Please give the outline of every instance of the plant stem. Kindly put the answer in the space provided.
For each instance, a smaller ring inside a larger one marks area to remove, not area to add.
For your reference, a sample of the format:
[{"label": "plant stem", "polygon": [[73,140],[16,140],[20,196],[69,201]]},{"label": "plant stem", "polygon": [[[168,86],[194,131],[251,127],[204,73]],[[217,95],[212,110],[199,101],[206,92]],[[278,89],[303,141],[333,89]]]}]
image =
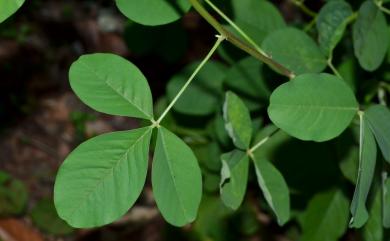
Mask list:
[{"label": "plant stem", "polygon": [[336,76],[342,79],[343,79],[343,78],[337,70],[333,64],[333,53],[331,53],[328,59],[327,63],[330,68]]},{"label": "plant stem", "polygon": [[282,74],[290,78],[290,79],[295,77],[295,74],[288,69],[282,65],[273,60],[272,58],[261,53],[238,38],[232,33],[224,28],[202,5],[198,0],[189,0],[192,5],[197,12],[211,25],[218,31],[220,35],[226,36],[226,40],[230,42],[234,45],[239,48],[261,61],[277,70]]},{"label": "plant stem", "polygon": [[251,37],[250,37],[237,25],[225,14],[215,5],[209,0],[205,0],[206,3],[215,11],[227,22],[243,37],[246,41],[254,47],[257,51],[266,56],[269,57],[255,42]]},{"label": "plant stem", "polygon": [[269,139],[279,131],[281,130],[278,128],[277,128],[266,137],[262,139],[251,148],[248,151],[248,153],[250,156],[253,155],[254,150],[255,151],[268,141]]},{"label": "plant stem", "polygon": [[386,14],[390,15],[390,9],[387,8],[382,5],[384,3],[381,1],[375,1],[376,4],[380,10]]},{"label": "plant stem", "polygon": [[311,10],[305,5],[303,0],[292,0],[293,4],[300,8],[303,12],[309,16],[314,17],[312,18],[316,17],[317,13],[315,13],[315,12]]},{"label": "plant stem", "polygon": [[202,61],[192,74],[184,85],[180,90],[175,97],[162,114],[156,122],[153,122],[153,126],[158,127],[161,122],[177,101],[189,85],[198,73],[211,57],[220,45],[226,38],[224,34],[217,36],[217,41],[207,55]]}]

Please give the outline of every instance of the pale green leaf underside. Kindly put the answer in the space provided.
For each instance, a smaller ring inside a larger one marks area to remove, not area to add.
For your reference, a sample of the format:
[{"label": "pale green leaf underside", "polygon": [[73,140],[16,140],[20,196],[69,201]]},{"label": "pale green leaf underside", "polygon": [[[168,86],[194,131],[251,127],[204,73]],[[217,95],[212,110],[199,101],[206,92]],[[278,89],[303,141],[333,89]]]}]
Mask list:
[{"label": "pale green leaf underside", "polygon": [[249,111],[242,100],[238,96],[232,92],[228,91],[226,94],[225,102],[223,108],[223,112],[225,123],[225,128],[227,132],[232,139],[235,146],[240,149],[245,150],[249,148],[250,143],[252,135],[252,125],[250,117]]},{"label": "pale green leaf underside", "polygon": [[350,227],[356,228],[360,228],[367,222],[368,218],[368,212],[366,206],[366,202],[368,194],[369,193],[375,170],[376,158],[377,153],[375,139],[368,126],[367,120],[363,117],[362,125],[361,130],[361,144],[359,158],[359,168],[356,187],[350,209],[352,216],[350,223]]},{"label": "pale green leaf underside", "polygon": [[348,226],[348,201],[347,199],[340,190],[333,190],[318,194],[311,199],[302,218],[302,234],[301,241],[325,241],[323,240],[332,241],[339,240],[346,230]]},{"label": "pale green leaf underside", "polygon": [[277,62],[283,65],[288,69],[292,71],[297,75],[305,73],[318,73],[325,69],[327,65],[327,60],[318,46],[305,32],[294,28],[288,27],[290,28],[284,28],[273,32],[266,37],[262,45],[263,50]]},{"label": "pale green leaf underside", "polygon": [[4,21],[17,11],[20,7],[24,4],[25,0],[0,0],[0,23]]},{"label": "pale green leaf underside", "polygon": [[122,13],[127,17],[135,22],[140,24],[153,26],[166,24],[177,20],[189,10],[191,6],[190,2],[187,0],[128,0],[116,0],[117,6]]},{"label": "pale green leaf underside", "polygon": [[375,137],[378,144],[381,150],[383,156],[387,162],[390,162],[390,113],[389,109],[385,106],[381,105],[374,105],[365,112],[365,116],[368,121],[368,124]]},{"label": "pale green leaf underside", "polygon": [[159,127],[152,169],[152,181],[153,193],[158,207],[166,221],[175,226],[183,226],[195,220],[201,199],[202,193],[202,178],[200,168],[196,158],[191,149],[179,138],[171,132],[163,127]]},{"label": "pale green leaf underside", "polygon": [[149,119],[153,119],[152,104],[152,95],[147,80],[137,67],[125,59],[116,55],[99,53],[97,54],[83,55],[77,61],[73,63],[70,69],[69,75],[71,87],[77,95],[85,104],[98,111],[109,114]]},{"label": "pale green leaf underside", "polygon": [[343,35],[346,28],[348,22],[348,18],[353,14],[353,11],[349,3],[348,3],[343,0],[336,0],[327,2],[324,7],[322,7],[318,15],[316,25],[317,23],[317,29],[319,33],[319,44],[324,53],[328,55],[331,53],[341,39]]},{"label": "pale green leaf underside", "polygon": [[79,228],[87,228],[105,225],[114,221],[127,212],[129,208],[133,205],[143,189],[146,177],[148,164],[148,154],[150,141],[152,130],[149,126],[141,129],[109,133],[101,135],[91,139],[83,143],[70,154],[61,166],[57,175],[54,190],[54,199],[56,208],[59,216],[69,223],[71,226]]},{"label": "pale green leaf underside", "polygon": [[254,161],[256,173],[258,183],[267,202],[273,211],[278,221],[279,225],[283,225],[289,220],[290,216],[290,203],[289,190],[287,185],[281,173],[267,160],[263,159],[259,159],[255,157]]},{"label": "pale green leaf underside", "polygon": [[380,66],[384,59],[388,49],[389,43],[389,37],[388,28],[385,16],[374,3],[374,1],[369,0],[362,4],[359,10],[357,19],[353,27],[353,38],[354,52],[362,68],[368,71],[374,71]]},{"label": "pale green leaf underside", "polygon": [[304,140],[323,141],[329,140],[339,135],[348,127],[358,110],[358,104],[351,89],[340,79],[335,76],[328,74],[304,74],[278,87],[271,96],[268,111],[269,116],[275,125],[294,137]]},{"label": "pale green leaf underside", "polygon": [[244,199],[246,191],[248,178],[249,159],[245,152],[238,150],[231,151],[233,152],[226,153],[221,156],[222,163],[221,176],[220,190],[221,198],[225,205],[235,210],[240,206]]}]

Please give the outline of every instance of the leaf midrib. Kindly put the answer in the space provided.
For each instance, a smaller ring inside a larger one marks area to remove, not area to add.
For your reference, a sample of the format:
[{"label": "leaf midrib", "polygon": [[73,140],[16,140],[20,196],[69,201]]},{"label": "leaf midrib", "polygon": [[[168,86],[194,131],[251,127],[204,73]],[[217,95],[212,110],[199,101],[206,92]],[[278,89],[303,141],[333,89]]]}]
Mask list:
[{"label": "leaf midrib", "polygon": [[109,82],[110,78],[107,76],[101,76],[100,73],[93,68],[92,68],[86,63],[81,60],[80,61],[81,65],[82,64],[88,69],[99,79],[104,83],[111,89],[119,96],[124,100],[133,106],[139,111],[143,114],[148,118],[151,118],[150,114],[146,113],[142,108],[137,105],[130,99],[128,99],[124,96],[117,90],[110,85]]},{"label": "leaf midrib", "polygon": [[141,140],[145,137],[144,136],[151,130],[146,130],[136,141],[132,143],[132,144],[111,168],[109,168],[99,182],[85,194],[84,198],[78,200],[83,200],[78,203],[82,203],[81,205],[77,205],[75,209],[73,210],[69,216],[70,217],[72,217],[77,210],[78,210],[87,203],[87,201],[91,195],[95,192],[101,184],[105,182],[106,178],[112,173],[113,174],[114,173],[113,170],[117,168],[120,162],[121,163],[123,161],[128,154],[131,149]]}]

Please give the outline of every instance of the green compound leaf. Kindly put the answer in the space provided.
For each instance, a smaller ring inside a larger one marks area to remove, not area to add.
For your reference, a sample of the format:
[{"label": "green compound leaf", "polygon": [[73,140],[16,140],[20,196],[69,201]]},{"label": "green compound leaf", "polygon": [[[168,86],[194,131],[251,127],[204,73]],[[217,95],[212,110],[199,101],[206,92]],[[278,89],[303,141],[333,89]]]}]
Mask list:
[{"label": "green compound leaf", "polygon": [[57,211],[60,217],[67,221],[71,226],[79,228],[86,228],[100,226],[110,223],[114,221],[127,212],[129,208],[133,205],[143,189],[146,177],[148,164],[148,153],[152,130],[149,126],[135,130],[116,132],[101,135],[84,142],[69,155],[60,168],[56,180],[54,190],[54,200]]},{"label": "green compound leaf", "polygon": [[298,75],[305,73],[315,73],[323,71],[327,65],[327,61],[321,50],[311,38],[303,31],[291,27],[278,30],[268,35],[266,39],[263,41],[262,48],[269,55],[277,62],[283,65]]},{"label": "green compound leaf", "polygon": [[249,0],[242,0],[238,1],[231,1],[234,19],[238,26],[250,36],[252,37],[255,42],[260,46],[265,37],[270,33],[278,29],[282,28],[286,26],[286,24],[282,16],[278,10],[274,5],[267,1]]},{"label": "green compound leaf", "polygon": [[143,1],[135,0],[116,0],[117,6],[122,13],[127,17],[135,22],[145,25],[155,26],[157,25],[161,25],[173,22],[177,20],[189,10],[191,6],[190,2],[187,0],[141,0]]},{"label": "green compound leaf", "polygon": [[36,226],[45,232],[50,234],[57,235],[63,235],[68,234],[73,232],[73,228],[70,227],[66,222],[59,218],[55,208],[53,200],[49,199],[44,199],[39,201],[36,206],[32,209],[31,213],[31,217],[34,224]]},{"label": "green compound leaf", "polygon": [[4,21],[12,15],[24,4],[25,0],[0,0],[0,23]]},{"label": "green compound leaf", "polygon": [[367,109],[365,116],[368,121],[368,124],[375,137],[378,144],[381,150],[382,154],[386,161],[390,163],[390,112],[388,108],[382,105],[374,105]]},{"label": "green compound leaf", "polygon": [[[222,94],[222,88],[223,80],[226,75],[226,67],[220,63],[214,62],[208,62],[203,67],[195,78],[175,104],[173,108],[174,110],[183,114],[192,115],[208,115],[213,113],[217,110]],[[167,86],[167,96],[171,102],[186,82],[188,78],[198,66],[200,62],[194,62],[186,67],[183,71],[173,77],[169,82]]]},{"label": "green compound leaf", "polygon": [[225,128],[229,135],[232,139],[236,147],[245,150],[249,148],[250,143],[252,135],[252,124],[250,116],[249,111],[242,100],[236,95],[232,92],[228,91],[226,94],[225,102],[223,107],[223,111],[225,123]]},{"label": "green compound leaf", "polygon": [[22,213],[26,207],[28,200],[28,191],[26,187],[22,181],[13,178],[7,173],[0,171],[0,216],[5,217],[3,216],[18,215]]},{"label": "green compound leaf", "polygon": [[384,231],[382,224],[382,212],[381,191],[377,190],[372,204],[371,206],[369,218],[367,222],[364,226],[362,230],[362,234],[363,238],[362,240],[367,241],[383,241]]},{"label": "green compound leaf", "polygon": [[221,176],[220,190],[221,198],[225,205],[229,207],[234,210],[240,207],[244,199],[247,187],[248,177],[249,159],[245,152],[238,150],[231,151],[233,152],[226,153],[221,156],[222,163]]},{"label": "green compound leaf", "polygon": [[265,82],[262,72],[262,68],[263,64],[259,61],[252,57],[248,57],[241,60],[237,63],[231,67],[227,73],[224,83],[233,90],[243,94],[252,98],[258,99],[259,97],[263,100],[268,100],[271,92]]},{"label": "green compound leaf", "polygon": [[389,43],[389,37],[388,28],[384,14],[380,10],[371,0],[368,0],[362,4],[359,10],[357,19],[353,27],[353,40],[355,56],[357,57],[362,68],[368,71],[374,71],[380,66],[384,59],[388,49]]},{"label": "green compound leaf", "polygon": [[343,35],[348,23],[348,18],[354,13],[349,3],[342,0],[333,1],[327,2],[325,6],[321,8],[321,9],[318,15],[316,24],[319,35],[319,44],[321,48],[326,55],[330,55],[333,51],[333,50],[341,39]]},{"label": "green compound leaf", "polygon": [[116,55],[99,53],[99,54],[82,55],[77,61],[73,63],[70,69],[69,75],[71,87],[81,100],[90,107],[98,111],[109,114],[149,119],[153,119],[152,95],[147,80],[138,68],[124,58]]},{"label": "green compound leaf", "polygon": [[319,142],[329,140],[339,135],[348,127],[358,110],[358,104],[353,93],[346,83],[337,77],[329,74],[305,74],[297,77],[289,82],[278,87],[271,96],[268,111],[269,116],[275,125],[294,137],[304,140],[311,140]]},{"label": "green compound leaf", "polygon": [[382,194],[383,200],[382,211],[383,227],[388,228],[390,228],[390,178],[386,177],[387,178],[383,181],[382,192],[383,192]]},{"label": "green compound leaf", "polygon": [[267,160],[260,158],[256,158],[256,154],[253,160],[254,162],[256,173],[258,183],[269,206],[270,206],[274,213],[277,218],[279,225],[283,225],[289,220],[290,216],[290,200],[288,187],[285,180],[280,172]]},{"label": "green compound leaf", "polygon": [[367,222],[368,218],[368,212],[366,206],[366,202],[367,198],[371,185],[374,176],[376,160],[377,152],[376,145],[374,137],[369,128],[366,118],[363,115],[361,123],[360,143],[359,160],[359,170],[354,194],[350,209],[352,216],[350,223],[350,227],[356,228],[360,228]]},{"label": "green compound leaf", "polygon": [[166,221],[175,226],[183,226],[195,220],[198,210],[202,195],[202,178],[200,168],[197,160],[191,149],[179,138],[174,134],[163,127],[159,127],[152,169],[152,184],[154,196],[158,207]]},{"label": "green compound leaf", "polygon": [[347,229],[348,225],[348,205],[349,203],[347,199],[340,190],[333,190],[318,194],[311,199],[305,212],[302,218],[302,234],[301,241],[320,241],[329,240],[327,241],[339,240],[343,235]]}]

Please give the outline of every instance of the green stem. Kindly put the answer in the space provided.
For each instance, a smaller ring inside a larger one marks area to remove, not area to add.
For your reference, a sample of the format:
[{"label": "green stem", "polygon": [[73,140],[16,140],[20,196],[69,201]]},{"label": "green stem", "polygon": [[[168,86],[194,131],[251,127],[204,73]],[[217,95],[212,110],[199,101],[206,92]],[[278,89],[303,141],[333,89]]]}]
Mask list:
[{"label": "green stem", "polygon": [[277,70],[282,74],[290,78],[294,78],[295,74],[288,69],[282,65],[273,60],[272,58],[262,54],[254,48],[250,46],[237,37],[232,33],[225,29],[203,6],[198,0],[189,0],[192,5],[197,12],[211,25],[218,31],[220,35],[226,36],[226,40],[230,42],[237,47],[254,57],[261,61]]},{"label": "green stem", "polygon": [[380,10],[386,14],[390,15],[390,9],[387,8],[381,5],[378,6]]},{"label": "green stem", "polygon": [[251,148],[248,150],[248,154],[251,156],[252,156],[254,151],[255,151],[263,145],[274,135],[281,129],[277,128],[266,137],[262,139]]},{"label": "green stem", "polygon": [[157,121],[153,122],[153,127],[158,127],[161,122],[174,105],[189,85],[202,68],[207,62],[211,57],[220,45],[226,38],[225,35],[221,34],[223,35],[218,35],[217,38],[218,38],[216,42],[205,58],[202,61],[199,65],[195,70],[187,81],[175,97],[165,110]]},{"label": "green stem", "polygon": [[312,18],[316,17],[317,13],[315,13],[315,12],[311,10],[305,5],[303,0],[293,0],[292,2],[303,11],[303,12],[309,16],[314,17]]},{"label": "green stem", "polygon": [[328,59],[327,63],[330,68],[335,75],[340,78],[343,79],[343,78],[337,70],[333,64],[333,53],[331,53]]},{"label": "green stem", "polygon": [[250,37],[237,25],[225,14],[215,5],[209,0],[205,0],[206,3],[215,11],[227,22],[243,37],[246,41],[254,47],[257,51],[266,56],[269,57],[255,42],[251,37]]}]

